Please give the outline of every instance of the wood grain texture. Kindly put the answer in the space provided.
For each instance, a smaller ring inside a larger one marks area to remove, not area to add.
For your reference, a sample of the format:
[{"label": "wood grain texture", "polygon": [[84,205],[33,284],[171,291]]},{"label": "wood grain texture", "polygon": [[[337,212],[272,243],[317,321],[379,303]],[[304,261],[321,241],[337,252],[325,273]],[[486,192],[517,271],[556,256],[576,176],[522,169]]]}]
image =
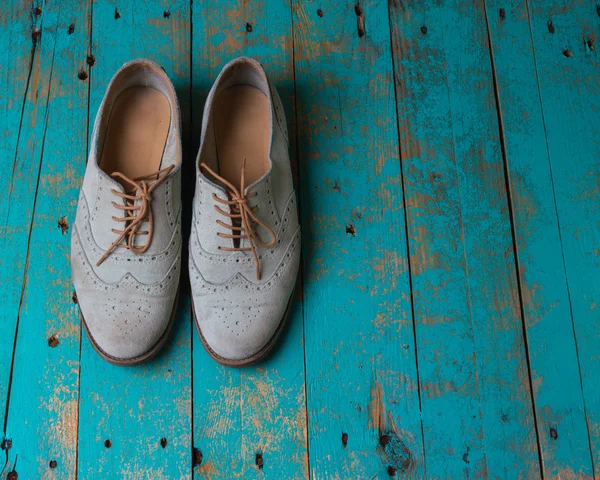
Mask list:
[{"label": "wood grain texture", "polygon": [[[557,199],[553,186],[553,161],[557,156],[549,150],[546,135],[545,117],[540,96],[540,86],[555,76],[538,78],[531,28],[538,28],[537,37],[543,50],[550,50],[549,55],[562,64],[565,78],[578,79],[579,75],[563,55],[560,46],[573,32],[565,31],[565,21],[544,8],[536,10],[534,21],[531,25],[527,3],[523,1],[502,2],[487,0],[487,13],[499,94],[517,244],[523,306],[525,318],[543,469],[546,478],[592,478],[593,470],[577,351],[577,343],[572,321],[569,288],[566,279],[557,201],[565,202],[565,198]],[[589,146],[581,145],[582,149],[592,152]],[[500,8],[504,8],[504,18],[499,15]],[[563,178],[557,178],[556,182],[562,185]],[[563,135],[561,130],[550,134]],[[568,10],[566,19],[573,13]]]},{"label": "wood grain texture", "polygon": [[363,1],[358,8],[346,2],[327,1],[319,3],[294,2],[295,63],[298,118],[298,136],[304,254],[303,260],[306,364],[309,422],[309,445],[311,474],[314,479],[389,478],[389,470],[402,478],[422,478],[425,472],[419,404],[399,158],[387,2]]},{"label": "wood grain texture", "polygon": [[[34,20],[34,25],[19,33],[31,42],[31,28],[40,33],[36,36],[32,69],[25,102],[15,166],[13,190],[17,195],[11,202],[21,197],[23,207],[31,206],[33,217],[30,238],[12,251],[27,254],[27,273],[19,312],[10,395],[6,418],[6,437],[12,441],[12,448],[7,451],[7,471],[16,469],[21,478],[76,478],[78,400],[79,378],[78,364],[80,341],[79,323],[73,303],[69,260],[70,238],[67,225],[74,217],[78,186],[77,166],[85,161],[88,84],[78,79],[77,73],[85,64],[85,56],[88,46],[88,25],[83,21],[76,32],[69,34],[68,27],[75,19],[75,11],[86,17],[88,4],[75,0],[65,0],[41,5],[39,15],[27,10],[27,17]],[[57,462],[53,468],[49,467],[51,461]]]},{"label": "wood grain texture", "polygon": [[[79,454],[79,479],[116,478],[156,479],[191,478],[192,449],[191,400],[191,330],[189,301],[182,295],[173,334],[161,354],[150,362],[134,368],[114,367],[99,357],[85,335],[82,343]],[[145,57],[155,61],[163,67],[174,83],[183,111],[189,110],[190,40],[189,3],[180,0],[169,4],[170,17],[164,17],[165,7],[153,2],[102,2],[93,3],[92,22],[92,53],[95,57],[95,63],[90,73],[90,128],[109,81],[118,68],[128,60]],[[105,440],[111,440],[110,449],[105,446]]]},{"label": "wood grain texture", "polygon": [[428,478],[534,478],[539,475],[538,452],[515,271],[511,231],[484,11],[481,5],[464,1],[430,2],[391,2],[401,155],[406,192],[408,227],[427,472]]},{"label": "wood grain texture", "polygon": [[[0,297],[0,395],[4,406],[8,398],[8,387],[11,374],[13,349],[27,262],[27,248],[23,248],[29,240],[40,160],[40,149],[44,123],[44,113],[48,100],[48,82],[47,73],[50,66],[44,65],[45,70],[40,77],[41,59],[41,39],[32,39],[33,32],[40,28],[41,19],[32,20],[31,5],[27,3],[1,2],[2,12],[0,19],[0,120],[0,245],[3,254],[0,259],[0,283],[2,290]],[[52,42],[51,37],[48,42],[50,49]],[[45,50],[46,58],[51,54]]]},{"label": "wood grain texture", "polygon": [[[598,388],[600,373],[600,357],[598,350],[600,335],[600,316],[598,312],[598,300],[600,296],[600,225],[598,221],[600,210],[600,197],[598,183],[600,148],[598,141],[598,113],[600,109],[600,86],[598,82],[598,60],[595,48],[600,12],[593,1],[567,2],[548,1],[529,2],[528,11],[538,90],[551,174],[564,267],[554,272],[544,250],[535,251],[537,261],[545,265],[535,293],[544,293],[554,279],[561,282],[566,274],[569,307],[571,315],[563,315],[561,322],[566,325],[572,324],[576,340],[588,434],[593,463],[591,468],[582,445],[579,463],[555,463],[547,473],[550,478],[600,477],[600,392]],[[562,440],[570,442],[568,426],[563,437],[560,427],[540,424],[540,434],[551,438],[547,440],[559,461],[564,448]],[[528,185],[533,185],[533,193],[543,178],[530,171],[533,167],[530,161],[525,172],[526,184],[515,188],[523,198],[532,198]],[[551,239],[556,237],[550,224],[537,234]],[[568,358],[568,352],[547,350],[553,355]],[[564,410],[557,409],[555,422],[559,423]],[[578,432],[575,444],[585,441]],[[557,381],[562,381],[561,371],[556,371]]]},{"label": "wood grain texture", "polygon": [[[600,167],[600,91],[597,50],[600,10],[595,0],[370,0],[358,2],[285,0],[173,1],[60,0],[33,2],[0,1],[0,395],[6,406],[2,479],[14,468],[20,479],[170,479],[273,478],[282,479],[495,478],[600,479]],[[263,364],[240,370],[221,367],[207,355],[193,328],[186,273],[173,336],[162,354],[148,364],[129,369],[109,365],[97,355],[81,331],[70,279],[69,226],[73,221],[94,118],[111,76],[126,61],[144,56],[159,62],[174,82],[182,108],[184,151],[184,237],[188,235],[203,100],[223,64],[240,54],[260,59],[280,92],[287,115],[292,160],[296,168],[303,234],[303,273],[286,333],[272,356]]]},{"label": "wood grain texture", "polygon": [[[600,145],[598,141],[598,113],[600,109],[600,85],[598,81],[598,60],[594,44],[597,38],[600,12],[596,3],[588,0],[566,4],[554,1],[530,2],[531,27],[536,57],[536,63],[554,185],[574,328],[576,336],[587,422],[593,461],[595,478],[600,478],[600,390],[597,385],[600,374],[600,317],[598,306],[600,295],[600,201],[598,172],[600,168]],[[557,35],[548,37],[547,19],[551,19],[558,27]]]},{"label": "wood grain texture", "polygon": [[[219,366],[206,353],[198,337],[194,334],[194,446],[202,452],[204,462],[195,469],[195,478],[217,479],[224,478],[278,478],[293,479],[308,478],[308,469],[302,312],[302,303],[299,287],[297,298],[292,308],[287,327],[279,346],[266,362],[240,370]],[[192,141],[194,158],[199,137],[204,99],[223,65],[237,56],[250,55],[261,61],[281,97],[286,112],[290,137],[290,153],[295,157],[295,130],[291,8],[288,2],[267,0],[258,2],[193,3],[193,120],[195,137]]]}]

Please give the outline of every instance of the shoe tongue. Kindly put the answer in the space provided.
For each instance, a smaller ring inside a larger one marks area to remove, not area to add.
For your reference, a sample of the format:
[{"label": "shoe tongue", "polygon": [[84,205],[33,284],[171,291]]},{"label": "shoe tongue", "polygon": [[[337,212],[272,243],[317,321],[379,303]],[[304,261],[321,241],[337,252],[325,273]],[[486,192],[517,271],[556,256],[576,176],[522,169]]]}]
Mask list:
[{"label": "shoe tongue", "polygon": [[[242,227],[242,222],[241,218],[231,218],[230,220],[232,227]],[[229,214],[240,214],[240,209],[236,204],[232,204],[229,208]],[[234,248],[240,248],[240,244],[243,239],[235,238],[231,239],[233,249]],[[241,230],[232,230],[231,232],[233,235],[244,234],[245,232]],[[228,191],[228,198],[231,202],[232,198],[232,194]]]}]

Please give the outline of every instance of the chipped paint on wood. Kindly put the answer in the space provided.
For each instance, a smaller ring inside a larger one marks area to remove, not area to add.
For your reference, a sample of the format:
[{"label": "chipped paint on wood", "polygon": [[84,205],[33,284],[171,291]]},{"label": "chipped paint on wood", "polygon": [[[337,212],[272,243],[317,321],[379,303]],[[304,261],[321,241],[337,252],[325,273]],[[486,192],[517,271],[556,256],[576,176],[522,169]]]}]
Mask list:
[{"label": "chipped paint on wood", "polygon": [[[13,466],[18,455],[18,463],[15,469],[20,478],[76,479],[79,399],[79,357],[80,333],[78,316],[71,300],[70,267],[69,256],[70,236],[66,235],[67,219],[74,216],[75,206],[72,197],[77,198],[77,185],[64,181],[63,173],[73,170],[85,156],[88,88],[74,76],[87,49],[88,39],[87,30],[83,25],[76,34],[69,36],[66,30],[56,27],[71,20],[74,11],[86,17],[89,7],[87,1],[65,0],[60,4],[48,3],[34,21],[40,26],[41,35],[36,38],[32,70],[25,102],[23,120],[11,194],[12,201],[24,195],[36,197],[29,241],[19,246],[19,251],[27,254],[27,271],[19,314],[11,389],[6,420],[6,433],[13,441],[8,457]],[[24,222],[28,222],[27,208],[29,200],[24,200],[18,209]],[[65,134],[65,124],[70,127]]]},{"label": "chipped paint on wood", "polygon": [[[312,5],[294,1],[295,64],[298,118],[299,170],[304,251],[305,333],[311,474],[313,478],[389,478],[387,468],[394,468],[409,478],[422,478],[424,474],[413,330],[412,325],[400,167],[398,154],[388,13],[386,2],[361,1],[358,18],[365,30],[363,36],[357,35],[357,16],[354,4],[330,1],[318,4],[326,14],[321,18]],[[380,435],[397,431],[398,445],[403,444],[411,455],[381,455],[378,449]],[[349,437],[346,448],[339,439],[343,432]]]},{"label": "chipped paint on wood", "polygon": [[[0,394],[3,404],[6,405],[11,367],[15,333],[24,283],[27,263],[27,249],[22,247],[27,244],[30,232],[40,161],[40,148],[43,136],[43,128],[31,129],[27,127],[35,116],[44,114],[47,97],[39,97],[41,87],[39,82],[40,50],[31,42],[31,4],[17,2],[3,4],[0,21],[0,63],[2,70],[0,77],[0,250],[3,254],[0,260],[0,283],[2,290],[0,297]],[[42,68],[47,72],[49,68],[47,57]]]},{"label": "chipped paint on wood", "polygon": [[[597,319],[600,278],[599,214],[597,41],[598,7],[593,1],[513,0],[410,2],[372,0],[356,2],[185,2],[163,5],[147,1],[59,0],[38,3],[4,2],[0,24],[0,158],[0,329],[0,394],[8,404],[4,442],[8,478],[307,478],[324,479],[360,478],[539,477],[556,478],[600,478],[599,328]],[[282,96],[288,119],[294,163],[297,142],[303,238],[303,288],[295,302],[288,331],[270,361],[246,370],[231,370],[217,365],[206,354],[191,327],[189,298],[182,298],[173,340],[157,360],[133,370],[113,367],[100,360],[81,333],[69,272],[69,236],[86,157],[86,137],[110,76],[126,60],[144,55],[160,63],[174,80],[181,101],[186,151],[184,205],[190,202],[203,99],[222,64],[238,54],[256,55],[266,66]]]},{"label": "chipped paint on wood", "polygon": [[[82,342],[81,363],[81,392],[78,479],[115,478],[144,478],[161,479],[190,477],[192,460],[191,312],[188,297],[182,294],[172,335],[161,353],[151,361],[134,368],[114,367],[99,357],[85,336]],[[163,17],[164,8],[149,1],[122,1],[120,2],[95,2],[93,7],[91,47],[83,58],[88,69],[87,55],[94,55],[95,61],[90,73],[90,135],[96,113],[110,79],[122,64],[132,59],[143,57],[151,59],[163,67],[173,82],[182,108],[183,125],[182,134],[185,140],[188,136],[190,60],[191,28],[189,21],[189,2],[176,1],[168,5],[172,16],[168,20]],[[81,175],[85,169],[85,157],[77,166]],[[109,450],[103,444],[108,437],[112,443]],[[164,438],[166,442],[164,449],[160,440]]]},{"label": "chipped paint on wood", "polygon": [[[401,149],[407,204],[407,224],[410,242],[412,280],[427,473],[434,478],[473,476],[478,478],[500,474],[512,478],[539,475],[537,440],[529,387],[528,368],[521,322],[510,225],[494,91],[493,74],[489,60],[485,13],[481,4],[457,0],[446,2],[391,2],[392,30]],[[510,420],[502,423],[500,416],[505,409],[511,412]]]},{"label": "chipped paint on wood", "polygon": [[[198,337],[194,335],[194,446],[201,450],[203,461],[194,471],[194,477],[201,479],[240,478],[308,478],[307,427],[304,382],[304,356],[301,294],[291,309],[286,330],[279,346],[265,363],[240,370],[219,366],[206,353]],[[193,112],[194,136],[191,143],[197,149],[202,115],[203,99],[223,65],[236,56],[243,55],[255,56],[262,63],[281,96],[287,119],[290,136],[290,153],[295,164],[295,138],[294,91],[292,43],[292,20],[289,2],[263,0],[258,2],[235,2],[230,4],[203,2],[193,3],[194,45],[200,45],[193,53]]]},{"label": "chipped paint on wood", "polygon": [[[597,134],[596,121],[600,100],[597,78],[597,61],[585,40],[594,34],[595,15],[593,2],[515,1],[506,2],[488,1],[488,14],[502,118],[519,262],[521,288],[544,473],[547,478],[591,478],[600,476],[600,404],[596,380],[600,375],[600,362],[597,355],[600,326],[597,315],[589,310],[587,299],[599,297],[600,268],[590,248],[580,246],[598,244],[598,225],[592,220],[598,217],[600,202],[597,177],[599,148],[594,138]],[[491,13],[501,4],[514,14],[501,24],[493,20]]]}]

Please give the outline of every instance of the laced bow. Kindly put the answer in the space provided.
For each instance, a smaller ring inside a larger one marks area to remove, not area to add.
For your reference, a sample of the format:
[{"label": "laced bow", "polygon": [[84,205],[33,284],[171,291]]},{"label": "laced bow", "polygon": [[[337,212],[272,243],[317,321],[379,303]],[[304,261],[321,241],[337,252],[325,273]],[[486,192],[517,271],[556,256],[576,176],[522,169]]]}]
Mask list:
[{"label": "laced bow", "polygon": [[[110,191],[118,197],[125,199],[125,205],[120,205],[113,201],[112,206],[129,214],[123,217],[112,217],[113,221],[126,222],[124,230],[111,229],[112,232],[119,235],[115,241],[111,244],[96,264],[97,267],[107,258],[114,249],[118,247],[127,248],[137,255],[141,254],[147,251],[151,243],[153,234],[153,217],[151,203],[152,191],[166,179],[174,167],[173,165],[153,173],[131,179],[119,172],[112,173],[111,177],[121,180],[132,187],[128,193],[122,193],[114,189]],[[145,245],[135,246],[135,239],[137,235],[147,235]],[[143,231],[139,229],[146,218],[148,222],[148,231]],[[126,243],[121,243],[124,238]],[[139,200],[142,203],[136,204]]]},{"label": "laced bow", "polygon": [[[207,171],[217,180],[227,187],[227,194],[229,199],[222,199],[213,192],[212,197],[216,202],[230,207],[231,213],[225,211],[217,205],[214,206],[215,210],[219,213],[231,219],[231,225],[220,220],[216,220],[219,225],[232,231],[231,234],[218,232],[217,235],[222,238],[244,240],[248,240],[248,247],[227,247],[219,246],[218,249],[225,251],[250,251],[256,263],[256,276],[259,281],[261,277],[261,271],[259,258],[256,249],[256,245],[266,248],[273,246],[276,241],[276,235],[272,229],[257,217],[252,208],[248,206],[247,200],[256,196],[256,192],[245,194],[245,170],[246,160],[244,159],[241,171],[240,189],[239,190],[229,182],[217,174],[204,163],[200,164],[200,168]],[[269,234],[272,239],[269,243],[262,242],[255,232],[254,227],[255,224],[262,226]],[[239,221],[239,226],[234,224],[236,220]]]}]

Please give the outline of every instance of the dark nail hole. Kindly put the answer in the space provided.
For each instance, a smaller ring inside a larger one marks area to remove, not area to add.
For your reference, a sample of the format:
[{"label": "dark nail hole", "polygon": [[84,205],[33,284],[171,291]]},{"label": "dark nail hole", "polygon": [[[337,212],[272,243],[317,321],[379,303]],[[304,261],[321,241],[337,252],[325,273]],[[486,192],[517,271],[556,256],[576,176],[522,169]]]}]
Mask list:
[{"label": "dark nail hole", "polygon": [[110,439],[106,439],[104,442],[104,446],[107,448],[111,448],[112,444],[111,440]]},{"label": "dark nail hole", "polygon": [[323,10],[320,7],[317,11],[317,15],[322,18],[324,14]]},{"label": "dark nail hole", "polygon": [[465,463],[469,464],[470,462],[468,458],[469,456],[469,452],[470,450],[468,446],[466,449],[466,452],[463,454],[462,459]]},{"label": "dark nail hole", "polygon": [[11,449],[12,447],[12,439],[5,439],[7,438],[3,439],[1,445],[1,449],[6,451]]},{"label": "dark nail hole", "polygon": [[165,437],[161,438],[160,443],[160,444],[163,449],[166,448],[167,444],[168,443],[166,438]]},{"label": "dark nail hole", "polygon": [[553,24],[552,20],[548,20],[547,25],[547,26],[549,33],[553,34],[555,32],[555,28]]},{"label": "dark nail hole", "polygon": [[68,222],[65,216],[62,216],[58,221],[58,227],[62,230],[62,234],[68,233],[67,232],[69,227]]},{"label": "dark nail hole", "polygon": [[263,458],[261,453],[260,452],[256,454],[255,462],[256,464],[259,469],[263,469]]},{"label": "dark nail hole", "polygon": [[395,477],[397,472],[397,470],[394,466],[390,465],[387,469],[387,472],[390,477]]},{"label": "dark nail hole", "polygon": [[78,78],[81,80],[86,80],[88,78],[88,74],[82,69],[81,69],[78,74]]},{"label": "dark nail hole", "polygon": [[39,7],[35,7],[33,11],[36,16],[38,16],[42,14],[42,9],[38,6]]},{"label": "dark nail hole", "polygon": [[426,35],[428,31],[427,27],[424,25],[423,25],[420,30],[423,35]]},{"label": "dark nail hole", "polygon": [[558,434],[556,429],[552,427],[550,429],[550,434],[551,438],[555,440],[558,439]]},{"label": "dark nail hole", "polygon": [[73,33],[74,33],[75,27],[75,25],[74,24],[70,24],[68,28],[68,33],[69,35]]},{"label": "dark nail hole", "polygon": [[355,13],[357,17],[357,26],[358,36],[361,37],[365,36],[366,32],[365,23],[365,19],[364,12],[359,2],[355,6]]},{"label": "dark nail hole", "polygon": [[120,11],[119,13],[118,8],[115,8],[114,18],[117,19],[119,19],[121,16]]},{"label": "dark nail hole", "polygon": [[586,44],[590,51],[595,51],[595,45],[592,39],[588,39],[586,42]]},{"label": "dark nail hole", "polygon": [[499,15],[502,20],[504,20],[506,17],[506,12],[504,8],[500,8],[499,11]]},{"label": "dark nail hole", "polygon": [[245,29],[246,27],[246,31],[249,33],[253,31],[253,28],[251,24],[249,23],[247,23]]},{"label": "dark nail hole", "polygon": [[380,445],[385,446],[389,443],[390,439],[391,438],[387,435],[382,435],[379,441]]},{"label": "dark nail hole", "polygon": [[13,466],[12,471],[8,473],[7,478],[7,480],[17,480],[18,478],[18,474],[16,471],[16,467],[18,460],[18,454],[15,456],[15,460]]},{"label": "dark nail hole", "polygon": [[351,235],[354,236],[356,235],[356,230],[354,226],[355,225],[349,224],[346,227],[346,233]]},{"label": "dark nail hole", "polygon": [[573,56],[572,52],[568,49],[564,49],[566,50],[563,50],[563,55],[568,58],[569,58]]},{"label": "dark nail hole", "polygon": [[74,292],[73,290],[72,301],[74,304],[78,304],[78,298],[75,290]]},{"label": "dark nail hole", "polygon": [[203,458],[202,452],[197,448],[193,448],[192,457],[193,462],[193,466],[194,468],[200,465],[201,465]]},{"label": "dark nail hole", "polygon": [[49,463],[49,467],[52,469],[56,468],[57,466],[57,462],[55,460],[51,460]]},{"label": "dark nail hole", "polygon": [[348,435],[347,433],[343,433],[342,436],[342,441],[343,447],[346,447],[348,442]]},{"label": "dark nail hole", "polygon": [[87,63],[90,67],[90,68],[94,66],[96,60],[94,55],[88,55],[87,58]]},{"label": "dark nail hole", "polygon": [[163,14],[164,18],[170,18],[171,14],[172,13],[168,10],[165,10]]},{"label": "dark nail hole", "polygon": [[48,338],[48,345],[52,348],[58,347],[59,341],[58,337],[55,333]]}]

